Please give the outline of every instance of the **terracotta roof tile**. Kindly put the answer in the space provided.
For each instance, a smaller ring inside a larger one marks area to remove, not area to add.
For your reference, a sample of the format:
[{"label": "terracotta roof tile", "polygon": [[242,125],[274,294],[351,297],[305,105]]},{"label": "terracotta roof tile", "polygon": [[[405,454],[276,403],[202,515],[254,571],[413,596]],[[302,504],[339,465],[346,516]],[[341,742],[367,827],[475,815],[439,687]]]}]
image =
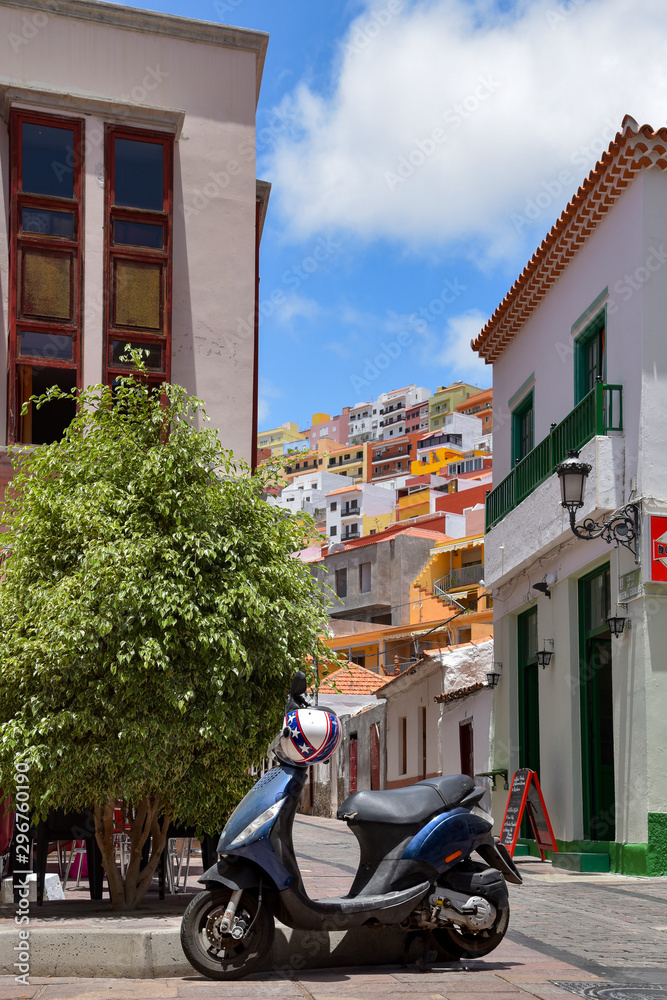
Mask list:
[{"label": "terracotta roof tile", "polygon": [[332,496],[338,494],[349,492],[357,490],[360,490],[360,485],[355,484],[345,487],[336,489],[326,494],[326,496]]},{"label": "terracotta roof tile", "polygon": [[471,346],[488,363],[495,361],[538,305],[594,229],[639,172],[645,168],[667,169],[667,127],[654,131],[650,125],[639,126],[630,116],[626,116],[619,131],[607,150],[587,177],[482,330]]},{"label": "terracotta roof tile", "polygon": [[377,674],[353,662],[349,662],[339,669],[327,675],[326,679],[320,684],[319,692],[329,694],[356,695],[371,695],[384,684],[384,679]]}]

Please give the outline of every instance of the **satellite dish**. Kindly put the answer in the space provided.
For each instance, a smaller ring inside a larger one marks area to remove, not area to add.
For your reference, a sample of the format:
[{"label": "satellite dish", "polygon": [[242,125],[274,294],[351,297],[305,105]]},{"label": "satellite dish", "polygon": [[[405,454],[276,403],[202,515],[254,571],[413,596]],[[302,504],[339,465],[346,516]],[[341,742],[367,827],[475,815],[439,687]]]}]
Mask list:
[{"label": "satellite dish", "polygon": [[345,551],[345,547],[344,543],[340,542],[335,542],[330,544],[328,548],[328,554],[333,554],[338,552]]}]

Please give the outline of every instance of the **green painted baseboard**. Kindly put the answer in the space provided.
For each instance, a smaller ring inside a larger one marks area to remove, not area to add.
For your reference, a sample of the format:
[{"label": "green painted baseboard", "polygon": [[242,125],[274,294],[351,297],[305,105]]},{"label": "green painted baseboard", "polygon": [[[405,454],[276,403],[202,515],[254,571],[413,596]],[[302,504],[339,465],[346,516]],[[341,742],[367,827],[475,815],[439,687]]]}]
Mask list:
[{"label": "green painted baseboard", "polygon": [[[646,877],[667,875],[667,813],[649,813],[648,818],[648,843],[621,843],[601,841],[557,841],[559,852],[564,854],[609,855],[609,871],[630,876]],[[522,840],[516,845],[526,848],[530,856],[540,857],[540,853],[534,840]],[[551,852],[547,852],[547,858],[552,858]]]},{"label": "green painted baseboard", "polygon": [[610,858],[608,853],[602,853],[554,852],[551,857],[553,867],[574,872],[610,872]]}]

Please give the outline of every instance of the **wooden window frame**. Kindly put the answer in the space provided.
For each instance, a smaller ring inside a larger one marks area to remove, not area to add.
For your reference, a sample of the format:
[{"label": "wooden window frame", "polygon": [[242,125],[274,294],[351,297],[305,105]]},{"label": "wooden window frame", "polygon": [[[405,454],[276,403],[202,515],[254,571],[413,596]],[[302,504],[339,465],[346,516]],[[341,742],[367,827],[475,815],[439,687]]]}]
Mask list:
[{"label": "wooden window frame", "polygon": [[[84,211],[83,199],[84,157],[84,119],[13,108],[10,114],[10,212],[9,323],[7,416],[8,444],[22,441],[18,383],[21,368],[59,368],[76,372],[75,383],[80,390],[82,377],[83,253]],[[22,175],[22,152],[21,127],[26,123],[73,130],[73,199],[23,192],[20,186]],[[69,251],[72,259],[70,286],[72,317],[70,322],[35,317],[25,318],[21,316],[21,296],[18,283],[22,278],[23,247],[54,251]],[[20,357],[18,335],[21,330],[46,334],[65,335],[72,338],[72,361],[53,358]],[[73,238],[20,231],[23,207],[55,211],[71,212],[75,218]]]},{"label": "wooden window frame", "polygon": [[[173,183],[174,137],[172,133],[106,124],[105,129],[105,267],[104,298],[103,381],[111,385],[116,377],[129,374],[128,366],[113,363],[113,341],[119,340],[148,347],[160,346],[163,353],[161,369],[148,368],[146,375],[148,383],[157,385],[171,381],[172,280],[173,272]],[[115,206],[115,175],[114,142],[116,138],[162,144],[164,150],[163,165],[163,211]],[[115,291],[113,284],[115,263],[118,259],[142,263],[159,263],[161,267],[161,318],[164,332],[158,333],[132,328],[113,326]],[[164,244],[162,249],[115,244],[113,238],[115,220],[149,224],[163,224]]]}]

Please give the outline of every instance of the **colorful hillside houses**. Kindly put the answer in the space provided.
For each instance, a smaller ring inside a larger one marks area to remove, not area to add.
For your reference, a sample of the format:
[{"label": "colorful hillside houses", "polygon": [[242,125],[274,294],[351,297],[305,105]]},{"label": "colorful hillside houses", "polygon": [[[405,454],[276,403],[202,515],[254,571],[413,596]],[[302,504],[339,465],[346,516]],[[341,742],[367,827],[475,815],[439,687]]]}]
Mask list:
[{"label": "colorful hillside houses", "polygon": [[[663,762],[667,739],[667,577],[661,539],[667,527],[667,345],[664,334],[667,286],[661,273],[667,258],[667,128],[655,130],[626,116],[617,135],[526,266],[472,346],[493,367],[494,397],[512,416],[494,429],[494,487],[486,502],[485,583],[493,592],[495,660],[504,664],[494,698],[495,739],[492,764],[497,768],[537,770],[561,852],[578,857],[586,853],[602,854],[612,871],[635,875],[667,875],[667,771]],[[563,506],[557,469],[572,451],[588,473],[581,507],[573,506],[574,533]],[[495,814],[503,807],[502,793],[496,793]],[[604,526],[620,511],[605,537]]]}]

